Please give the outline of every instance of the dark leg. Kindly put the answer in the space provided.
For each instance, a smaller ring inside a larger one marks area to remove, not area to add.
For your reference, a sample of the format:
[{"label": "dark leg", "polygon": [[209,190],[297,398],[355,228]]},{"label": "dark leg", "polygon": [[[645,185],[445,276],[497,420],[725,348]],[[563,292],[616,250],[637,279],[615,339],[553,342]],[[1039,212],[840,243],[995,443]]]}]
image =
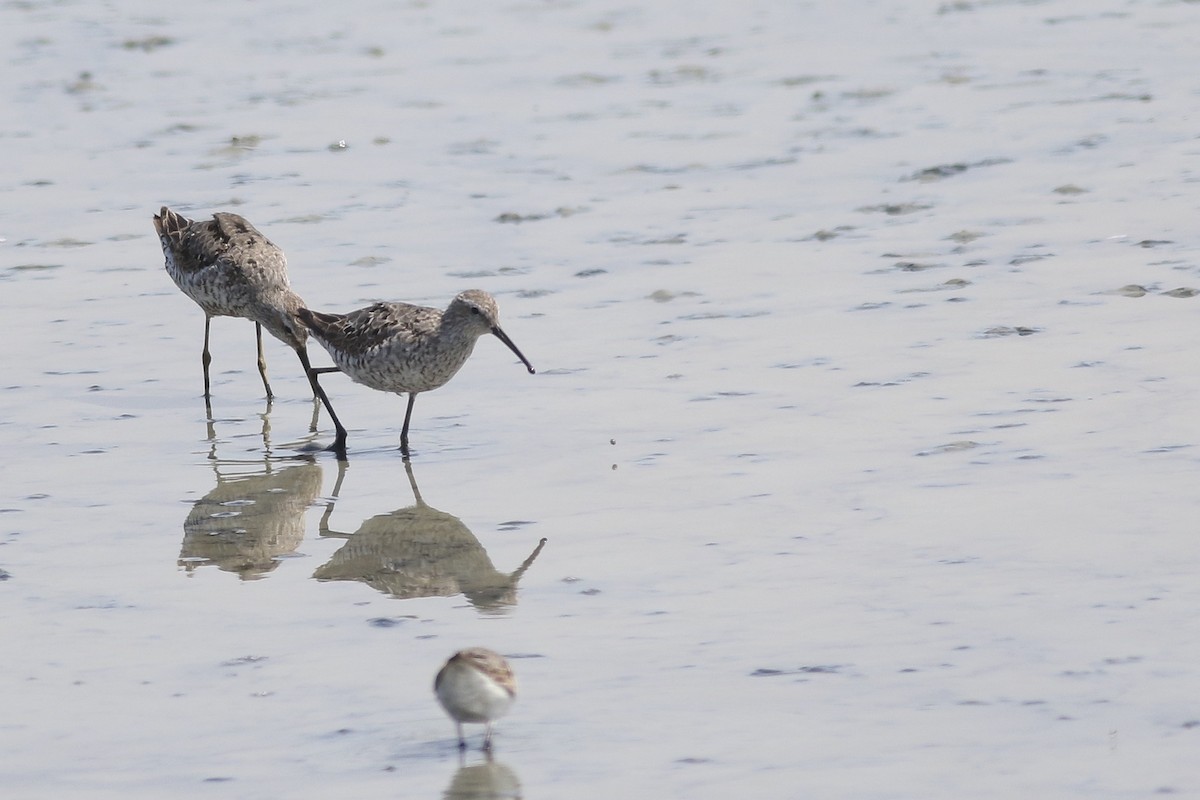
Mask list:
[{"label": "dark leg", "polygon": [[408,456],[408,434],[412,411],[417,393],[413,392],[409,394],[405,418],[402,429],[401,438],[401,450]]},{"label": "dark leg", "polygon": [[483,751],[490,754],[492,751],[492,723],[489,721],[486,725],[485,734],[483,744]]},{"label": "dark leg", "polygon": [[458,735],[458,747],[460,751],[466,751],[467,745],[463,734],[461,722],[456,722],[456,727]]},{"label": "dark leg", "polygon": [[[204,385],[204,396],[207,401],[210,397],[210,387],[209,368],[211,361],[211,355],[209,349],[209,339],[211,316],[206,313],[204,341],[202,353],[202,365]],[[211,418],[211,410],[209,415]]]},{"label": "dark leg", "polygon": [[330,448],[340,460],[346,460],[346,446],[347,432],[337,416],[325,392],[318,382],[318,372],[312,368],[305,349],[302,347],[296,350],[301,361],[315,396],[319,398],[328,412],[335,427],[336,434],[334,443]]},{"label": "dark leg", "polygon": [[[321,405],[320,399],[314,391],[314,409],[312,421],[310,425],[310,432],[316,433],[319,419],[319,412]],[[334,372],[341,372],[340,368],[335,367],[312,368],[313,375],[319,375]]]},{"label": "dark leg", "polygon": [[273,394],[267,377],[265,357],[263,350],[261,323],[256,323],[257,359],[258,368],[261,376],[268,400],[273,399]]}]

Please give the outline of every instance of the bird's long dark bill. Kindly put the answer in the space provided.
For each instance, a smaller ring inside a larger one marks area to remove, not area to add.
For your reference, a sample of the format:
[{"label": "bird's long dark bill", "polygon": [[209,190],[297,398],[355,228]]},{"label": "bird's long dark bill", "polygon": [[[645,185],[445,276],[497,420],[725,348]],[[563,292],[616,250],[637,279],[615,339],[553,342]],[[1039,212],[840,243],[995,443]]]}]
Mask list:
[{"label": "bird's long dark bill", "polygon": [[527,368],[530,374],[535,374],[535,369],[508,336],[498,327],[493,327],[492,332],[511,349],[524,364]]}]

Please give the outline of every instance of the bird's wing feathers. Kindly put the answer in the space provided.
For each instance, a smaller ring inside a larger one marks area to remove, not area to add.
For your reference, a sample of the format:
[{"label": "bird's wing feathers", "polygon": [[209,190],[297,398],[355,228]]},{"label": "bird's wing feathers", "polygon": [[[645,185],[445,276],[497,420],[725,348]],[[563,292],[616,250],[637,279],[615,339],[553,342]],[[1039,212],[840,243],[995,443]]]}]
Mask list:
[{"label": "bird's wing feathers", "polygon": [[432,333],[436,328],[440,316],[435,310],[403,303],[380,303],[342,315],[319,315],[319,328],[313,332],[337,349],[349,352],[360,352],[377,347],[392,339],[409,339]]}]

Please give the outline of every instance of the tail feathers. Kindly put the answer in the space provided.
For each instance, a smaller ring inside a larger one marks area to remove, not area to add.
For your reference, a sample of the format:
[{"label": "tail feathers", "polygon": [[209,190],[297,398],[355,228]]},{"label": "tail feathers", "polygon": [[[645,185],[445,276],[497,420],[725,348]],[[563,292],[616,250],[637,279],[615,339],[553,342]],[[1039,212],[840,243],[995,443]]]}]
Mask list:
[{"label": "tail feathers", "polygon": [[179,239],[185,231],[193,222],[163,205],[159,214],[153,217],[154,224],[159,237],[166,236]]},{"label": "tail feathers", "polygon": [[313,311],[305,307],[302,307],[297,310],[297,315],[308,329],[315,334],[321,334],[330,326],[338,321],[339,315]]}]

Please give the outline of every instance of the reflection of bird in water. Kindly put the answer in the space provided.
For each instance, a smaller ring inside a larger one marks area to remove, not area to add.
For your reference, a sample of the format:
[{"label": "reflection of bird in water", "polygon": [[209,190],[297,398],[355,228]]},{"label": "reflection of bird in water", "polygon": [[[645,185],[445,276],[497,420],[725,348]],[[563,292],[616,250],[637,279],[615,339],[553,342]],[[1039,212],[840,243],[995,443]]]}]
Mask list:
[{"label": "reflection of bird in water", "polygon": [[505,764],[494,761],[490,751],[485,751],[486,761],[469,765],[465,764],[465,756],[460,756],[460,765],[443,795],[444,800],[496,800],[500,798],[509,798],[517,800],[522,797],[521,784],[515,772]]},{"label": "reflection of bird in water", "polygon": [[279,557],[293,552],[302,542],[305,532],[304,514],[312,505],[322,486],[322,469],[314,463],[301,463],[282,467],[268,459],[261,463],[255,461],[253,471],[222,475],[221,466],[229,467],[233,462],[212,462],[217,475],[217,486],[196,502],[184,523],[184,535],[178,564],[189,572],[205,564],[213,564],[222,570],[236,573],[244,580],[258,579],[278,567]]},{"label": "reflection of bird in water", "polygon": [[495,798],[518,798],[522,796],[520,782],[515,772],[506,765],[493,761],[489,751],[486,762],[460,766],[443,795],[446,800],[495,800]]},{"label": "reflection of bird in water", "polygon": [[[333,531],[327,526],[335,503],[328,504],[320,524],[321,536],[341,536],[348,540],[313,576],[319,580],[359,580],[379,591],[400,599],[464,594],[472,605],[484,612],[501,613],[516,603],[516,590],[519,580],[540,553],[546,541],[542,539],[529,557],[511,575],[497,571],[482,545],[459,518],[426,505],[420,495],[410,464],[406,459],[404,466],[416,501],[415,505],[367,519],[353,535]],[[332,497],[336,500],[346,471],[343,463]]]},{"label": "reflection of bird in water", "polygon": [[269,401],[273,396],[267,375],[262,343],[263,327],[297,353],[315,396],[325,405],[336,428],[336,440],[333,448],[340,457],[344,455],[346,434],[316,376],[337,368],[312,368],[306,351],[307,331],[296,317],[297,310],[303,306],[303,301],[290,287],[284,253],[240,215],[220,211],[208,220],[192,221],[164,207],[153,220],[164,253],[166,269],[180,290],[200,306],[205,314],[205,332],[202,356],[205,401],[211,418],[209,366],[211,362],[208,337],[213,316],[243,317],[255,322],[259,372]]},{"label": "reflection of bird in water", "polygon": [[521,786],[518,778],[514,771],[506,765],[492,761],[489,753],[487,761],[483,763],[460,766],[443,796],[447,800],[492,800],[496,798],[521,798]]}]

